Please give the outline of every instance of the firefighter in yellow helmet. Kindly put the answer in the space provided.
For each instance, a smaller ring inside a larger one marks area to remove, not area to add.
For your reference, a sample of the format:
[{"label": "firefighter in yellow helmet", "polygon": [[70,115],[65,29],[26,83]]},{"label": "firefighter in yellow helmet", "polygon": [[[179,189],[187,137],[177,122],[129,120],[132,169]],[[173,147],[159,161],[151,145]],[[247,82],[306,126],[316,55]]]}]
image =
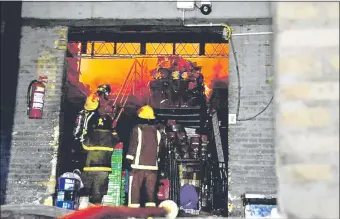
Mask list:
[{"label": "firefighter in yellow helmet", "polygon": [[82,176],[85,190],[89,195],[89,201],[94,204],[101,203],[103,195],[107,192],[108,182],[108,176],[111,171],[111,158],[114,146],[119,142],[117,134],[113,129],[112,126],[114,115],[108,99],[111,89],[109,85],[100,85],[95,93],[92,93],[86,100],[84,107],[84,111],[85,115],[83,131],[81,141],[83,149],[88,152]]},{"label": "firefighter in yellow helmet", "polygon": [[176,107],[186,107],[189,105],[187,104],[188,98],[187,93],[190,77],[190,73],[187,71],[182,72],[180,71],[173,71],[172,74],[172,79],[170,88],[172,92],[171,93],[171,104]]},{"label": "firefighter in yellow helmet", "polygon": [[110,85],[99,85],[96,91],[88,96],[85,103],[84,107],[84,111],[87,112],[87,116],[85,118],[83,133],[83,137],[93,130],[93,128],[110,129],[112,125],[114,114],[113,108],[109,104],[108,97],[111,91]]},{"label": "firefighter in yellow helmet", "polygon": [[188,91],[190,79],[191,73],[188,71],[184,71],[181,76],[179,92],[180,100],[180,106],[183,107],[188,107]]},{"label": "firefighter in yellow helmet", "polygon": [[[98,125],[99,122],[101,125],[103,120],[106,116],[106,111],[108,100],[108,96],[110,93],[111,89],[109,85],[100,85],[95,92],[90,94],[86,99],[86,101],[84,105],[84,109],[79,112],[73,134],[76,140],[83,141],[85,136],[90,132]],[[102,120],[99,120],[100,117]]]},{"label": "firefighter in yellow helmet", "polygon": [[154,123],[155,119],[154,109],[147,105],[142,107],[138,111],[139,123],[133,129],[130,138],[128,150],[126,157],[127,162],[131,164],[131,168],[132,170],[129,177],[129,194],[128,207],[140,207],[140,190],[144,181],[146,190],[147,198],[145,205],[147,207],[156,207],[154,196],[157,178],[158,162],[158,156],[161,140],[161,133],[157,129]]}]

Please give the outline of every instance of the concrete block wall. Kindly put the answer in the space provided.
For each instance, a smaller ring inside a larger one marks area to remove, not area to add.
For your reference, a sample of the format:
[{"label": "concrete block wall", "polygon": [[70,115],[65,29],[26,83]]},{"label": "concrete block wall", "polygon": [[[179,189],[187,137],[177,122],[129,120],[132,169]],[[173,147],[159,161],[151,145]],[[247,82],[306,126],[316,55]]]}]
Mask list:
[{"label": "concrete block wall", "polygon": [[[55,185],[55,176],[59,134],[59,121],[62,91],[62,86],[64,67],[65,49],[62,44],[67,35],[67,28],[63,27],[57,27],[35,28],[27,26],[23,26],[20,50],[20,65],[16,101],[12,139],[12,143],[10,153],[9,170],[7,184],[6,198],[5,203],[8,204],[31,203],[43,203],[51,205],[52,201],[50,194],[54,193]],[[46,76],[47,78],[45,102],[43,118],[39,120],[29,119],[26,113],[26,94],[29,83],[33,80],[38,79],[39,76]]]},{"label": "concrete block wall", "polygon": [[[261,114],[254,119],[246,121],[237,121],[236,125],[229,124],[229,204],[230,216],[243,216],[244,210],[242,203],[241,197],[245,192],[272,195],[276,194],[275,152],[274,145],[274,117],[273,104],[270,104],[268,108]],[[235,54],[230,49],[229,64],[229,113],[237,114],[238,92],[238,82],[235,59],[234,55],[236,56],[239,69],[241,93],[240,107],[239,112],[239,119],[243,120],[254,116],[264,109],[269,102],[273,95],[273,89],[271,84],[266,82],[273,76],[272,55],[272,34],[267,35],[259,35],[237,36],[232,37],[232,43],[234,47]],[[234,33],[261,32],[272,32],[271,25],[244,25],[242,26],[234,26]]]},{"label": "concrete block wall", "polygon": [[280,210],[286,214],[288,218],[339,218],[339,3],[313,2],[296,3],[275,3],[273,9],[274,13],[275,47],[275,79],[276,137],[278,188],[278,198]]}]

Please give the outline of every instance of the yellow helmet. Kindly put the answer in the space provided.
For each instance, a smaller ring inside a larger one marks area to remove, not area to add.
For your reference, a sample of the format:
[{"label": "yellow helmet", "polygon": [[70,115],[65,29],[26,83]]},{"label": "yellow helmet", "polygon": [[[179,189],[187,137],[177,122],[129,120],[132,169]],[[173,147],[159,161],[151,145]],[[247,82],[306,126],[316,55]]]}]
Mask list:
[{"label": "yellow helmet", "polygon": [[92,111],[97,109],[99,105],[99,99],[97,95],[93,93],[87,97],[84,107],[85,110]]},{"label": "yellow helmet", "polygon": [[172,77],[175,81],[176,80],[180,79],[180,72],[178,71],[173,71],[172,73]]},{"label": "yellow helmet", "polygon": [[184,72],[181,77],[183,78],[181,79],[188,79],[189,77],[189,76],[188,72]]},{"label": "yellow helmet", "polygon": [[139,109],[137,114],[139,118],[146,119],[155,119],[155,117],[154,110],[148,105],[146,105],[144,106]]}]

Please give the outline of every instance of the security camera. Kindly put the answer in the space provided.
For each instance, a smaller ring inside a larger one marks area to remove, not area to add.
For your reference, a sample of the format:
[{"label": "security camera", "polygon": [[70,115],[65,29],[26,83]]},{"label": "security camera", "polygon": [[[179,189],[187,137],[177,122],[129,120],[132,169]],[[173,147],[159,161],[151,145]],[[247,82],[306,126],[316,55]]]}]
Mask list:
[{"label": "security camera", "polygon": [[209,15],[212,11],[212,3],[209,1],[201,1],[201,5],[200,10],[203,15]]}]

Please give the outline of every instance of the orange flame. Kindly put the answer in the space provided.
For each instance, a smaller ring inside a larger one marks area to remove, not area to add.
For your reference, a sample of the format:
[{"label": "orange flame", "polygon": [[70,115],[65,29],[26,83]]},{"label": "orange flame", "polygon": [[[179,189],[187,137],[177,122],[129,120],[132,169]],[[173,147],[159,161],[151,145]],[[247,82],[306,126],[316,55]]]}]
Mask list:
[{"label": "orange flame", "polygon": [[208,99],[211,95],[212,90],[213,89],[209,88],[207,84],[204,85],[205,89],[205,94]]},{"label": "orange flame", "polygon": [[[152,58],[141,58],[133,59],[129,58],[113,59],[83,59],[69,58],[69,80],[73,80],[73,84],[79,88],[77,89],[87,90],[91,92],[95,91],[98,85],[103,84],[109,84],[111,87],[112,93],[115,97],[121,89],[128,74],[132,71],[133,75],[134,97],[148,99],[145,97],[150,95],[148,87],[148,82],[152,79],[151,71],[159,66],[160,61],[165,61],[164,64],[171,60],[171,56],[160,58],[156,57]],[[213,88],[223,86],[223,87],[227,86],[228,72],[228,58],[226,57],[204,57],[186,58],[184,59],[194,63],[198,66],[203,66],[201,71],[204,77],[205,89],[206,96],[209,98]],[[80,51],[80,44],[73,45],[73,50]],[[74,59],[72,68],[70,68],[70,60]],[[77,75],[74,74],[78,71]]]}]

